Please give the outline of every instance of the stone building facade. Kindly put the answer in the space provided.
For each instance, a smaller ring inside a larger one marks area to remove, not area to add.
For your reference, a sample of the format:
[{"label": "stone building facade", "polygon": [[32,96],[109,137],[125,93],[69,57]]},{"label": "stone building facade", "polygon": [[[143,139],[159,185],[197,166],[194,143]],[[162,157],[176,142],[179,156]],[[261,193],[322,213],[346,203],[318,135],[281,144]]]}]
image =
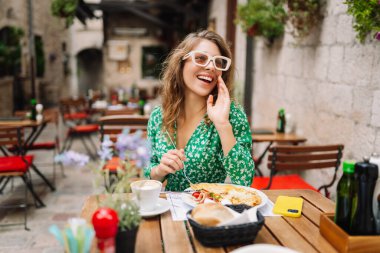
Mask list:
[{"label": "stone building facade", "polygon": [[[36,92],[38,100],[48,106],[55,104],[59,98],[68,93],[69,74],[64,72],[65,53],[62,45],[69,46],[68,31],[65,27],[64,21],[52,16],[50,9],[51,0],[33,0],[33,12],[34,34],[41,37],[43,42],[45,65],[44,77],[36,79]],[[30,72],[29,68],[28,19],[28,1],[20,0],[8,1],[4,0],[0,0],[0,29],[9,26],[18,27],[22,29],[25,34],[21,40],[22,50],[22,60],[21,75],[23,82],[23,92],[26,105],[31,97]],[[10,115],[13,111],[14,107],[13,100],[14,92],[22,92],[17,90],[13,91],[13,77],[0,78],[0,110],[0,115]],[[3,101],[9,101],[4,104]]]},{"label": "stone building facade", "polygon": [[[343,1],[337,0],[328,0],[323,10],[323,18],[310,36],[301,41],[297,41],[287,32],[284,37],[279,39],[270,48],[260,38],[256,38],[254,44],[254,66],[252,70],[254,85],[252,97],[252,112],[253,126],[261,126],[275,128],[278,109],[282,107],[290,114],[296,125],[296,133],[307,137],[307,145],[341,143],[345,145],[344,154],[344,159],[354,159],[358,161],[374,152],[380,153],[380,42],[369,39],[363,44],[359,43],[352,27],[353,23],[352,17],[347,14],[347,8]],[[316,187],[331,179],[332,170],[326,171],[311,171],[305,172],[304,177]],[[238,34],[236,42],[237,56],[237,66],[242,66],[246,56],[241,52],[245,50],[245,36]],[[217,17],[223,15],[214,13]]]}]

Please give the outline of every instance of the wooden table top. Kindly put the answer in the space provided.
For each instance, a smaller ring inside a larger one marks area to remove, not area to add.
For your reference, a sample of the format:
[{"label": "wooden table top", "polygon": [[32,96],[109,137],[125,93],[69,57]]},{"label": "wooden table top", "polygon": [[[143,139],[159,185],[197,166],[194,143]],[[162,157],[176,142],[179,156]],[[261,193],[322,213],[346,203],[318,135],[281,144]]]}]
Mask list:
[{"label": "wooden table top", "polygon": [[255,142],[269,142],[288,143],[292,143],[296,144],[301,143],[306,141],[307,139],[301,136],[294,134],[278,133],[274,131],[272,134],[256,134],[252,133],[252,141]]},{"label": "wooden table top", "polygon": [[6,121],[0,121],[0,126],[9,126],[26,127],[35,127],[39,126],[44,122],[31,121],[33,120],[26,119],[22,119],[24,120],[20,120],[10,121],[12,120]]},{"label": "wooden table top", "polygon": [[[7,126],[28,127],[36,127],[48,122],[55,122],[58,116],[58,110],[54,108],[52,108],[44,110],[43,115],[44,115],[43,120],[42,122],[39,122],[28,119],[14,120],[8,120],[0,121],[0,126]],[[15,115],[19,117],[25,117],[28,111],[17,111]]]},{"label": "wooden table top", "polygon": [[[337,252],[319,232],[320,213],[333,213],[335,210],[335,203],[313,190],[265,190],[264,192],[274,203],[278,196],[282,195],[303,197],[304,201],[301,218],[295,218],[278,216],[272,217],[265,217],[265,225],[255,239],[254,243],[264,243],[284,246],[300,252]],[[209,252],[207,253],[218,253],[229,252],[244,245],[211,248],[203,246],[194,237],[191,227],[187,221],[173,221],[171,215],[170,210],[162,215],[147,219],[142,222],[138,231],[135,252],[163,252],[163,246],[166,252],[197,253]],[[85,202],[80,216],[91,222],[92,215],[97,208],[96,196],[89,196]],[[94,248],[92,252],[96,252]]]}]

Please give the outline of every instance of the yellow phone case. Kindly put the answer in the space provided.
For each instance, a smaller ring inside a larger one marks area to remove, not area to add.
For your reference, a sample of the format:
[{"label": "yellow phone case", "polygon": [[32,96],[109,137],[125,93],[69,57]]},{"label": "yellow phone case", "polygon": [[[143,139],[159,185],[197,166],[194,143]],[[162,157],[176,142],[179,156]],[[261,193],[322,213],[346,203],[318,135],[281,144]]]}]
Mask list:
[{"label": "yellow phone case", "polygon": [[273,209],[273,213],[278,214],[284,215],[285,216],[296,217],[300,217],[302,211],[303,199],[299,197],[298,197],[279,196],[276,201]]}]

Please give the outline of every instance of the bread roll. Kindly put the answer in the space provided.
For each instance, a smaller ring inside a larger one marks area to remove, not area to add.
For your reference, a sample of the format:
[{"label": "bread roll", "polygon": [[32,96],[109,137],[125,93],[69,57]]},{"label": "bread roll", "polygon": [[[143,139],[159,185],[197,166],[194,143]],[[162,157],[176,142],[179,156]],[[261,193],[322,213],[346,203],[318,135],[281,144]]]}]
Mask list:
[{"label": "bread roll", "polygon": [[229,210],[228,209],[228,208],[218,203],[203,203],[205,204],[200,204],[198,205],[193,209],[191,214],[193,219],[200,224],[207,226],[217,226],[220,222],[228,220],[233,218],[233,216]]}]

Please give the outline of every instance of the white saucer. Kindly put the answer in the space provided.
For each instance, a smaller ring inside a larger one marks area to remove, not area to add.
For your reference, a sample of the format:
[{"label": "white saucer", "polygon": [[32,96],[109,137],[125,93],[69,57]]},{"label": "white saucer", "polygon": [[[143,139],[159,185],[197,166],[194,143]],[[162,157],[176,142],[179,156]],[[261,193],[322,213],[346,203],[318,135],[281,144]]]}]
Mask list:
[{"label": "white saucer", "polygon": [[266,252],[275,253],[298,253],[298,252],[288,248],[280,246],[268,244],[253,244],[255,245],[250,245],[239,248],[232,251],[231,253],[249,253],[253,252],[258,253],[268,253]]},{"label": "white saucer", "polygon": [[141,211],[140,209],[140,214],[143,218],[152,217],[163,213],[169,210],[170,208],[170,203],[165,199],[159,198],[155,209],[151,211]]}]

